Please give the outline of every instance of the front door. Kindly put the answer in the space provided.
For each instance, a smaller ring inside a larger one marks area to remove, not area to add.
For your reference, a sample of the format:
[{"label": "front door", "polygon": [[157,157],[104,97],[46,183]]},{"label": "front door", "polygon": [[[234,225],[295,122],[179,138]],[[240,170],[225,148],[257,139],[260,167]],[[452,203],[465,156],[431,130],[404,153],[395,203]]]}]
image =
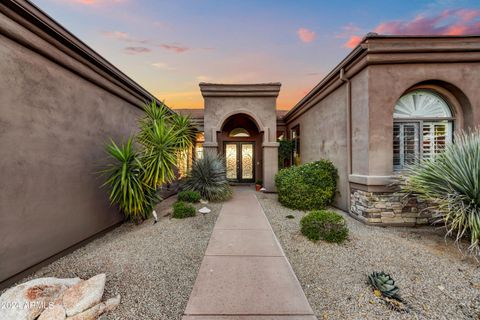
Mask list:
[{"label": "front door", "polygon": [[237,182],[254,182],[254,150],[255,150],[253,142],[226,142],[224,145],[225,156],[226,162],[226,173],[228,181]]}]

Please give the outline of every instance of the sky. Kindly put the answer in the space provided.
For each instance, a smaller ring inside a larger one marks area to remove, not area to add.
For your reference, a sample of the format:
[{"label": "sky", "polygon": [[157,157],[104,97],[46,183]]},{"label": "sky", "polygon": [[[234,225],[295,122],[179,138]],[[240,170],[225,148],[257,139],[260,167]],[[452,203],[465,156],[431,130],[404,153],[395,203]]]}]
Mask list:
[{"label": "sky", "polygon": [[314,0],[92,0],[32,0],[35,4],[97,52],[171,108],[203,108],[203,103],[198,84],[202,82],[225,83],[249,83],[282,82],[282,88],[277,103],[278,109],[290,109],[350,52],[368,32],[397,35],[436,34],[460,35],[465,34],[480,34],[480,0],[405,0],[401,1],[345,0],[330,1]]}]

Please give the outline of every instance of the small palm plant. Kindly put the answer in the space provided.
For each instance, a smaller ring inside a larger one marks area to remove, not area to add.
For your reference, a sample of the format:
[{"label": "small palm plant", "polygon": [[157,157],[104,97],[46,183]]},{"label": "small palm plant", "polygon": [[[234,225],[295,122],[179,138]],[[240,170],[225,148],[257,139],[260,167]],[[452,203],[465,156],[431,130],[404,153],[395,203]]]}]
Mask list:
[{"label": "small palm plant", "polygon": [[[144,115],[139,122],[140,130],[138,136],[129,138],[127,143],[119,146],[113,140],[105,147],[110,157],[111,162],[106,169],[101,172],[107,176],[104,186],[110,187],[109,197],[112,204],[117,204],[128,220],[139,221],[147,219],[151,214],[155,205],[160,201],[157,190],[164,184],[172,181],[175,177],[174,169],[177,165],[178,155],[192,147],[194,135],[194,130],[188,117],[179,115],[172,112],[165,105],[152,102],[144,105]],[[139,142],[140,151],[134,151],[134,140]]]},{"label": "small palm plant", "polygon": [[409,168],[407,178],[403,189],[409,192],[417,193],[419,197],[435,204],[436,209],[441,213],[441,218],[446,225],[448,234],[455,234],[457,242],[466,235],[470,238],[469,252],[476,254],[480,252],[479,244],[480,240],[480,132],[478,130],[468,133],[463,132],[455,136],[455,143],[447,145],[444,151],[430,160],[424,160]]},{"label": "small palm plant", "polygon": [[233,193],[226,177],[225,160],[219,155],[212,152],[205,152],[203,158],[198,159],[194,162],[190,173],[186,179],[183,186],[184,190],[190,190],[199,192],[203,198],[212,201],[223,201],[229,199]]}]

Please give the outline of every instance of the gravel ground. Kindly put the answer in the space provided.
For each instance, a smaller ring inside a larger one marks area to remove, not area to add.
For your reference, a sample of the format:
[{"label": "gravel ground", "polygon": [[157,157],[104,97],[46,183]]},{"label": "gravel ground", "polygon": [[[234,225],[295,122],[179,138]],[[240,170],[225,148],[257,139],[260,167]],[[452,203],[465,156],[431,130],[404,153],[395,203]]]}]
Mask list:
[{"label": "gravel ground", "polygon": [[[323,242],[313,243],[302,236],[299,230],[299,221],[305,212],[291,210],[283,207],[277,202],[275,194],[259,194],[257,196],[293,268],[316,315],[320,319],[480,319],[480,266],[472,258],[464,257],[451,241],[446,242],[440,230],[435,230],[431,227],[415,228],[387,228],[367,226],[338,210],[346,219],[350,232],[349,240],[344,244],[340,245]],[[374,271],[384,271],[391,274],[400,288],[400,294],[410,307],[410,312],[402,313],[390,309],[384,301],[374,296],[366,281],[366,275]],[[284,218],[290,214],[294,215],[294,219]]]},{"label": "gravel ground", "polygon": [[[107,273],[107,282],[104,297],[110,297],[120,293],[123,301],[116,310],[101,319],[181,319],[194,283],[216,219],[222,204],[212,203],[206,205],[213,211],[205,216],[198,213],[196,217],[179,220],[163,216],[171,211],[171,205],[175,199],[172,197],[162,202],[157,209],[160,221],[153,226],[153,220],[149,220],[140,225],[128,223],[124,224],[100,238],[43,268],[24,281],[40,277],[78,277],[86,279],[99,273]],[[197,208],[204,206],[198,203]]]}]

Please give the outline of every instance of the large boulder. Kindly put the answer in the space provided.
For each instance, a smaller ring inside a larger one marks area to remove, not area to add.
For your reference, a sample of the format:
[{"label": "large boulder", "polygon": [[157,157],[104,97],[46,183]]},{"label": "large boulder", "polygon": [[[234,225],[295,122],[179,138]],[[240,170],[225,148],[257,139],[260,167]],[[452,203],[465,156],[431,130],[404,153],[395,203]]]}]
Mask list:
[{"label": "large boulder", "polygon": [[85,281],[83,281],[71,287],[64,292],[62,301],[68,317],[78,314],[100,303],[104,292],[106,278],[106,274],[99,274]]},{"label": "large boulder", "polygon": [[51,307],[47,307],[42,313],[38,319],[39,320],[64,320],[66,319],[66,315],[65,310],[62,305],[55,305]]},{"label": "large boulder", "polygon": [[0,297],[0,319],[31,320],[36,318],[48,307],[52,307],[62,296],[67,289],[80,283],[81,279],[77,278],[68,279],[48,278],[39,278],[21,284],[11,288],[4,292]]}]

